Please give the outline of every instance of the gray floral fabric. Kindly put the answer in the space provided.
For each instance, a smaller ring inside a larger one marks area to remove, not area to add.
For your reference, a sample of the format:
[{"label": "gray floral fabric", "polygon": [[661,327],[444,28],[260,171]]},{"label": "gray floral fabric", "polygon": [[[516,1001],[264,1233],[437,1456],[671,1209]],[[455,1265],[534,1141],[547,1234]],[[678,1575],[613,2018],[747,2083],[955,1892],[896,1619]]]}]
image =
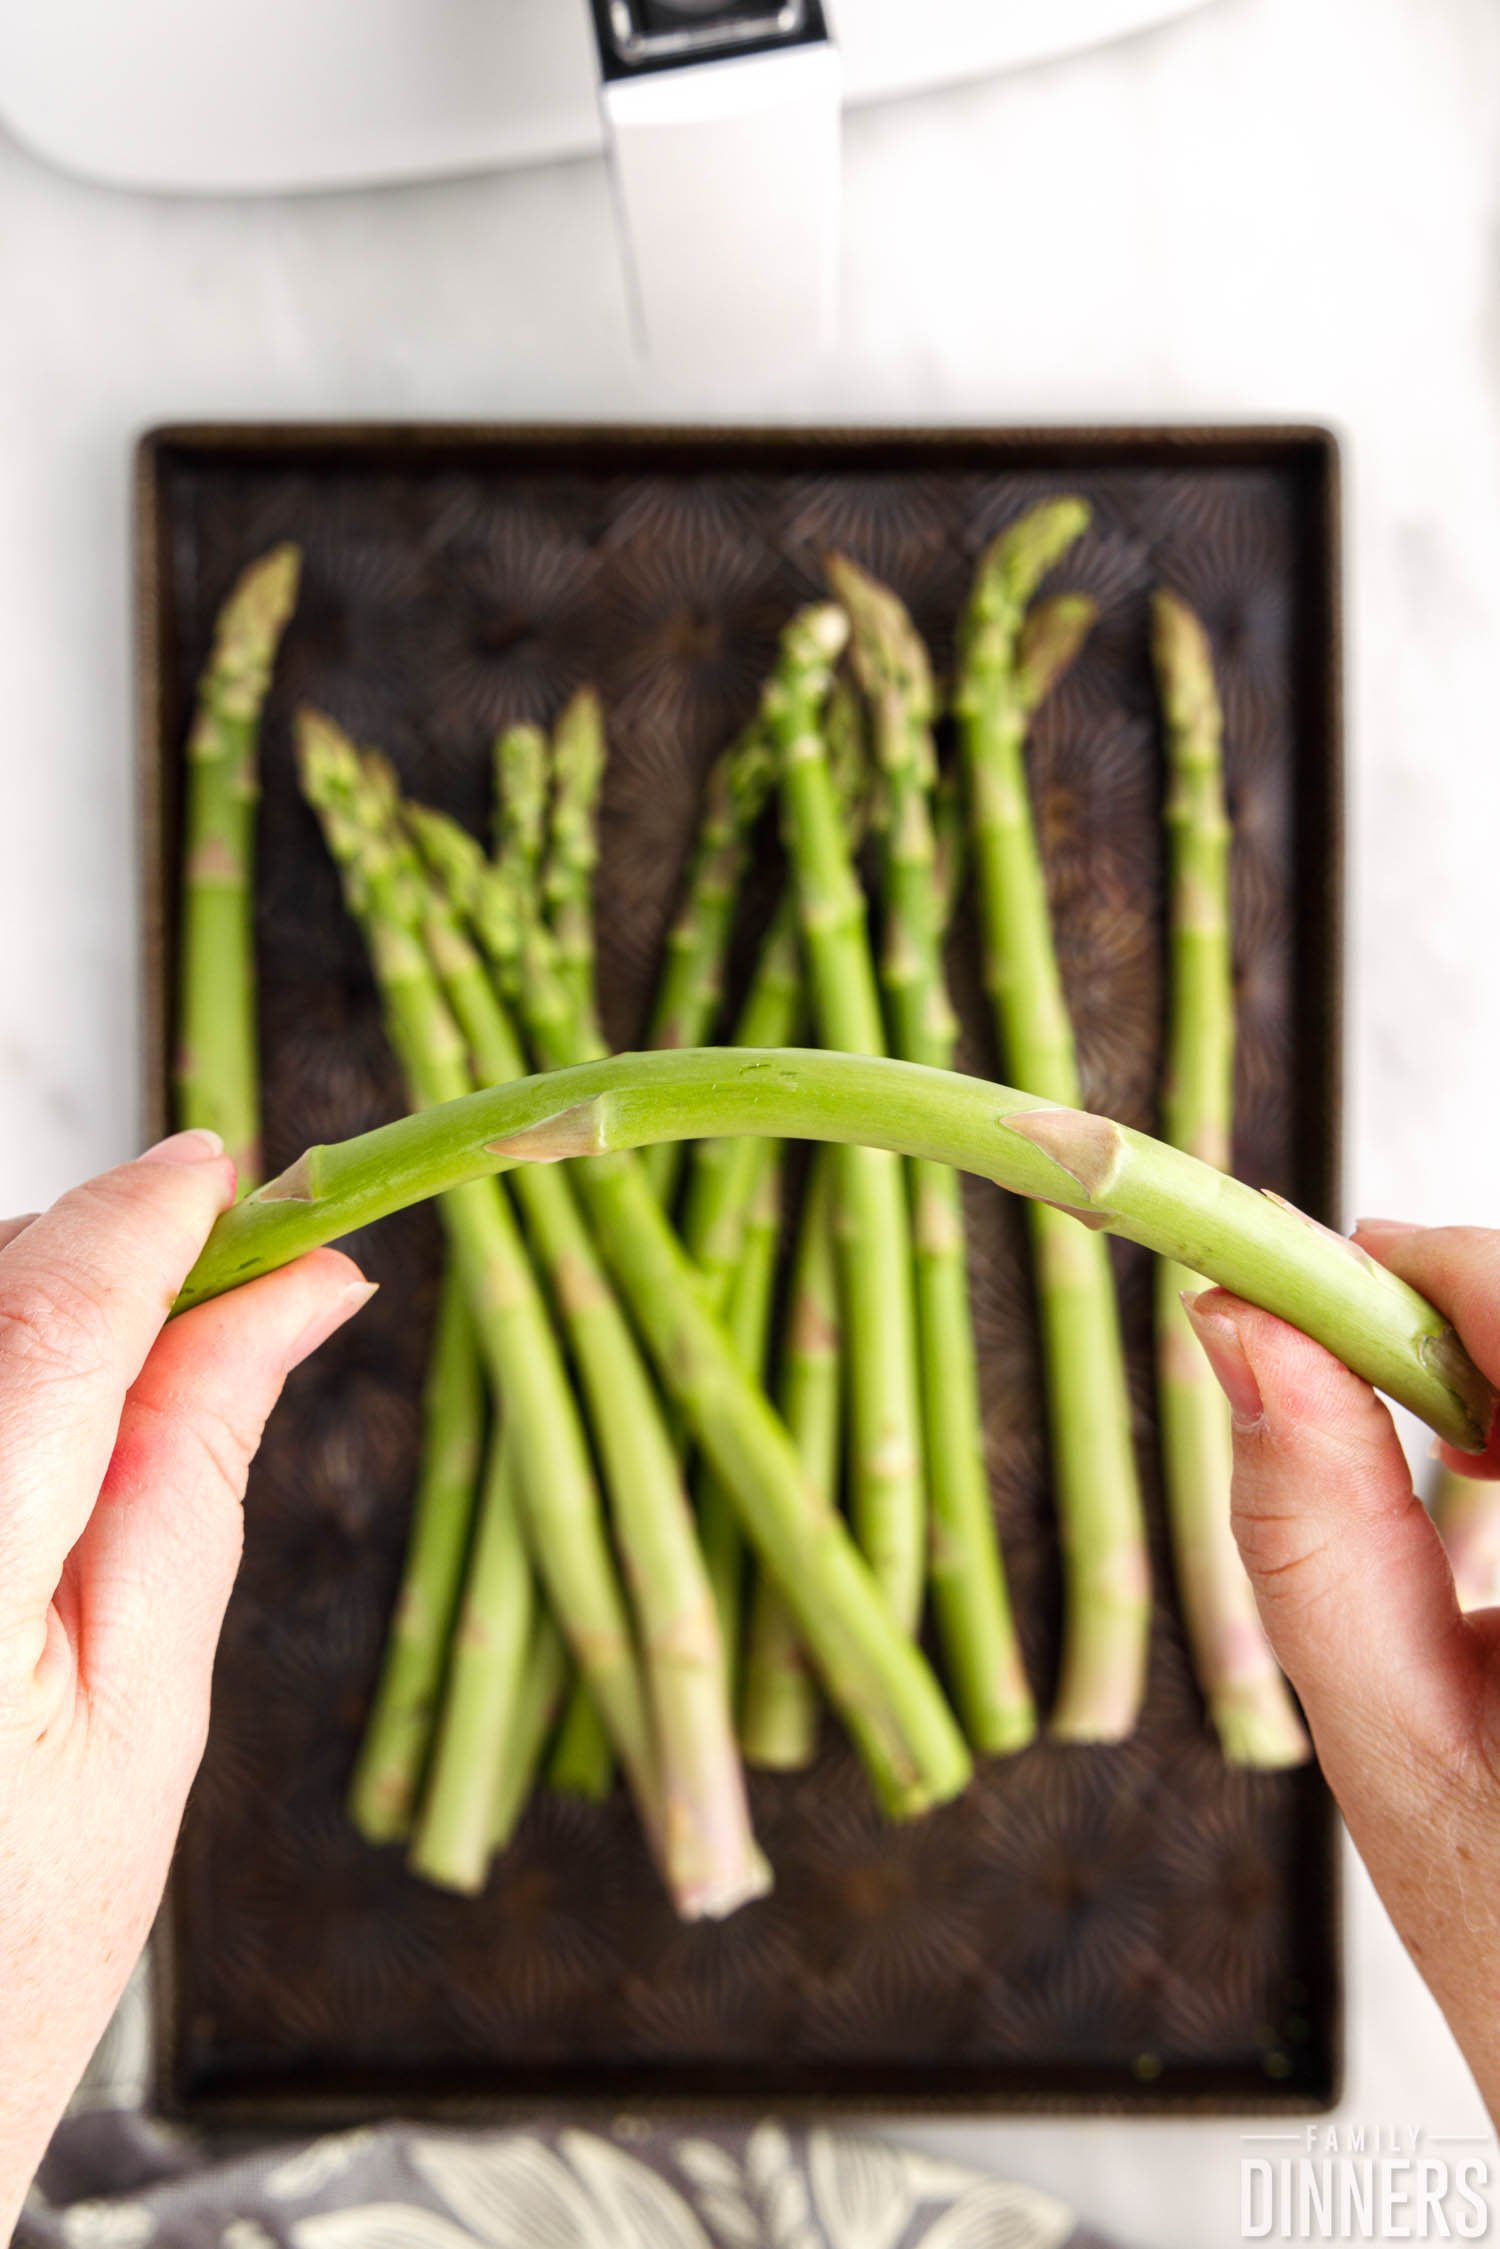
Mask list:
[{"label": "gray floral fabric", "polygon": [[793,2130],[772,2119],[734,2128],[619,2116],[605,2125],[532,2124],[491,2132],[456,2131],[398,2122],[325,2136],[306,2144],[214,2158],[191,2138],[144,2113],[149,2064],[149,1999],[144,1972],[136,1979],[52,2145],[15,2236],[20,2249],[1108,2249],[1051,2196],[866,2135],[821,2128]]}]

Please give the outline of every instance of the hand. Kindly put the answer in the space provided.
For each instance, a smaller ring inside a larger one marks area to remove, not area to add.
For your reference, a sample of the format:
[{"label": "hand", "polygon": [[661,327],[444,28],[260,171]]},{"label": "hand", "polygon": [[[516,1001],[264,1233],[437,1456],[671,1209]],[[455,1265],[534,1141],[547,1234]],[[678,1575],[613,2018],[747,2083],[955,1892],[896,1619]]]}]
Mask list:
[{"label": "hand", "polygon": [[285,1375],[373,1293],[347,1258],[325,1249],[165,1325],[167,1311],[218,1214],[234,1200],[234,1169],[213,1134],[185,1133],[66,1195],[43,1216],[0,1224],[0,2241],[7,2240],[29,2180],[148,1933],[206,1731],[214,1650],[239,1557],[245,1474]]},{"label": "hand", "polygon": [[[1234,1526],[1269,1638],[1304,1707],[1321,1765],[1394,1924],[1452,2027],[1492,2116],[1500,2123],[1500,1608],[1461,1615],[1442,1541],[1418,1498],[1389,1413],[1370,1388],[1319,1346],[1274,1317],[1214,1288],[1198,1296],[1191,1315],[1231,1406],[1235,1425]],[[1427,1229],[1365,1221],[1353,1238],[1447,1314],[1483,1372],[1500,1382],[1500,1233],[1464,1228]],[[1466,1473],[1500,1478],[1500,1444],[1494,1431],[1485,1456],[1442,1453]]]}]

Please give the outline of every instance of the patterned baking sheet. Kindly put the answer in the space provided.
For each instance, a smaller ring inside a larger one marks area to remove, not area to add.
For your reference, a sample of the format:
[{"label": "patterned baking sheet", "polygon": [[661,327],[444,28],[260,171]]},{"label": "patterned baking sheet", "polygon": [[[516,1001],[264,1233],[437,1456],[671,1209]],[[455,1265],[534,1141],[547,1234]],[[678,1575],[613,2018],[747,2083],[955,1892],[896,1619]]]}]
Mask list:
[{"label": "patterned baking sheet", "polygon": [[[1319,432],[680,434],[322,429],[161,431],[140,460],[150,1104],[165,1104],[179,763],[193,683],[220,599],[243,564],[278,538],[303,544],[306,582],[268,707],[258,900],[268,1165],[391,1116],[401,1101],[360,948],[292,772],[290,714],[310,700],[392,756],[408,789],[482,825],[491,736],[507,720],[548,718],[583,679],[602,689],[611,732],[598,897],[604,1016],[616,1044],[638,1039],[708,760],[752,707],[785,616],[820,588],[820,555],[841,546],[899,588],[946,669],[957,611],[983,542],[1043,492],[1082,490],[1095,523],[1059,578],[1099,601],[1098,629],[1037,727],[1031,767],[1088,1103],[1148,1129],[1156,1119],[1163,999],[1161,752],[1147,652],[1147,595],[1165,581],[1200,609],[1215,641],[1226,709],[1240,1018],[1236,1168],[1326,1218],[1336,1216],[1339,842],[1335,456]],[[276,2123],[372,2110],[629,2100],[1309,2107],[1333,2096],[1339,2044],[1333,1822],[1317,1775],[1234,1775],[1223,1767],[1191,1682],[1161,1529],[1145,1254],[1116,1245],[1158,1580],[1147,1707],[1136,1739],[1117,1749],[1039,1746],[983,1768],[963,1800],[909,1827],[884,1825],[836,1727],[808,1774],[753,1779],[755,1824],[776,1871],[775,1893],[721,1925],[679,1926],[648,1865],[631,1810],[539,1798],[478,1901],[427,1889],[349,1828],[341,1805],[396,1583],[418,1444],[417,1404],[440,1254],[431,1211],[414,1210],[350,1244],[383,1292],[288,1388],[253,1475],[245,1557],[217,1668],[211,1739],[180,1844],[163,1946],[162,2073],[169,2103],[192,2116]],[[1045,1692],[1055,1667],[1059,1582],[1028,1268],[1017,1206],[971,1181],[968,1204],[992,1487],[1033,1680]],[[966,1068],[996,1071],[966,911],[952,937]],[[748,923],[769,913],[779,872],[768,840]]]}]

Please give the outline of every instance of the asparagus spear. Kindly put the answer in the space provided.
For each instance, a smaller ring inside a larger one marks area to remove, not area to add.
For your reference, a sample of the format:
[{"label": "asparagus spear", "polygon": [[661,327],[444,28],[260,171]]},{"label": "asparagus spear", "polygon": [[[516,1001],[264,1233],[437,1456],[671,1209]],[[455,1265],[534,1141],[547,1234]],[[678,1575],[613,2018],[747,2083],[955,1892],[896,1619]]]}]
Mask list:
[{"label": "asparagus spear", "polygon": [[435,1706],[461,1581],[480,1468],[486,1399],[478,1344],[463,1285],[451,1262],[444,1275],[423,1398],[421,1463],[402,1578],[380,1675],[355,1764],[348,1805],[354,1825],[371,1843],[397,1840],[408,1834],[418,1787],[428,1752]]},{"label": "asparagus spear", "polygon": [[[728,1316],[731,1341],[752,1371],[765,1359],[765,1333],[776,1253],[776,1231],[763,1229],[752,1251],[747,1248],[747,1216],[771,1186],[771,1149],[761,1140],[706,1140],[696,1149],[683,1237],[704,1281],[705,1302]],[[412,806],[413,829],[455,903],[461,901],[486,937],[494,970],[519,997],[519,963],[515,950],[536,862],[528,844],[537,794],[528,744],[514,741],[510,748],[520,765],[501,765],[501,786],[509,778],[519,785],[519,804],[499,816],[497,865],[487,878],[478,844],[440,815]],[[771,925],[738,1027],[739,1036],[757,1046],[784,1045],[796,1027],[802,994],[794,900],[787,900]],[[731,1502],[712,1472],[704,1468],[697,1481],[697,1516],[729,1679],[738,1667],[742,1541]],[[553,1761],[552,1781],[587,1796],[598,1785],[600,1767],[586,1701],[569,1711]],[[580,1029],[590,1050],[599,1039],[590,994],[558,972],[561,1014],[582,1010]],[[481,1063],[481,1074],[497,1081],[499,1067]],[[560,941],[548,955],[560,965]],[[739,1303],[730,1307],[736,1277]],[[536,981],[546,991],[546,971]]]},{"label": "asparagus spear", "polygon": [[[517,1178],[516,1191],[538,1259],[548,1275],[573,1350],[601,1463],[642,1647],[655,1736],[667,1872],[679,1909],[688,1917],[724,1915],[769,1887],[769,1872],[752,1836],[727,1687],[726,1663],[710,1578],[697,1542],[672,1439],[651,1377],[594,1247],[567,1176],[538,1166]],[[443,895],[419,880],[427,950],[481,1082],[497,1084],[525,1073],[521,1042],[472,945]],[[574,975],[569,987],[592,1023],[591,982]],[[567,1754],[576,1758],[580,1744],[575,1733]]]},{"label": "asparagus spear", "polygon": [[[1040,1204],[1030,1212],[1065,1575],[1062,1667],[1051,1731],[1065,1740],[1117,1740],[1132,1732],[1144,1688],[1150,1599],[1149,1568],[1113,1275],[1104,1243]],[[1081,1099],[1074,1037],[1058,970],[1043,872],[1028,796],[1023,746],[1034,695],[1020,642],[1025,608],[1043,574],[1087,527],[1088,510],[1080,500],[1044,502],[998,538],[984,556],[961,627],[957,706],[970,794],[971,843],[977,876],[987,976],[1009,1074],[1036,1096],[1073,1106]]]},{"label": "asparagus spear", "polygon": [[[647,1042],[653,1049],[698,1045],[711,1029],[720,1001],[734,905],[744,873],[750,836],[774,779],[774,766],[757,719],[723,752],[708,775],[700,826],[690,862],[684,898],[668,936],[665,964],[649,1024]],[[683,1152],[679,1144],[661,1142],[643,1155],[642,1163],[652,1187],[665,1206],[672,1201]]]},{"label": "asparagus spear", "polygon": [[210,656],[199,685],[195,717],[188,741],[176,1078],[179,1123],[217,1131],[235,1162],[240,1193],[254,1185],[260,1172],[260,1118],[252,906],[256,807],[259,799],[258,742],[261,713],[280,641],[296,600],[301,564],[300,549],[285,543],[250,565],[237,581],[218,617]]},{"label": "asparagus spear", "polygon": [[473,1548],[459,1609],[428,1777],[408,1861],[413,1871],[436,1884],[472,1894],[482,1888],[492,1848],[493,1804],[501,1773],[501,1755],[514,1741],[523,1670],[536,1616],[535,1586],[522,1535],[516,1452],[509,1431],[501,1424],[492,1435]]},{"label": "asparagus spear", "polygon": [[[825,1511],[807,1487],[789,1434],[738,1359],[732,1342],[704,1300],[698,1276],[633,1157],[607,1153],[579,1167],[580,1184],[599,1242],[667,1389],[713,1469],[731,1494],[762,1565],[777,1579],[834,1700],[844,1713],[883,1804],[894,1816],[909,1816],[962,1789],[971,1768],[960,1736],[922,1655],[898,1630],[888,1605],[834,1514]],[[573,1007],[553,961],[550,935],[532,919],[520,985],[534,1047],[554,1064],[596,1052],[596,1035]]]},{"label": "asparagus spear", "polygon": [[[683,1242],[703,1275],[706,1297],[716,1311],[724,1311],[742,1252],[746,1219],[765,1169],[765,1150],[752,1138],[706,1140],[694,1150],[682,1221]],[[736,1046],[775,1047],[790,1043],[798,1027],[804,997],[795,899],[784,899],[770,926],[733,1036]]]},{"label": "asparagus spear", "polygon": [[[770,1326],[781,1217],[781,1149],[776,1143],[764,1140],[748,1143],[762,1159],[742,1231],[739,1261],[729,1288],[725,1326],[740,1363],[757,1384],[763,1381]],[[744,1567],[744,1541],[733,1500],[711,1468],[701,1465],[695,1492],[698,1529],[718,1616],[726,1679],[732,1704],[739,1678]]]},{"label": "asparagus spear", "polygon": [[[834,1171],[826,1150],[814,1160],[799,1228],[776,1398],[812,1488],[829,1508],[837,1505],[842,1397],[839,1314],[834,1226]],[[765,1768],[797,1770],[811,1761],[816,1744],[818,1701],[810,1668],[785,1603],[770,1579],[760,1578],[751,1610],[740,1738],[748,1763]]]},{"label": "asparagus spear", "polygon": [[531,1793],[546,1743],[566,1691],[569,1669],[566,1644],[553,1619],[543,1611],[535,1618],[509,1737],[500,1746],[499,1771],[491,1793],[491,1848],[499,1852],[509,1842]]},{"label": "asparagus spear", "polygon": [[547,1772],[547,1785],[553,1792],[595,1803],[607,1802],[613,1789],[614,1763],[609,1739],[585,1682],[577,1680],[569,1697]]},{"label": "asparagus spear", "polygon": [[[852,1438],[851,1505],[857,1536],[903,1628],[914,1629],[921,1614],[925,1576],[925,1534],[910,1235],[901,1167],[884,1151],[850,1147],[838,1158],[838,1234],[848,1350],[848,1388]],[[821,712],[832,668],[848,636],[843,612],[829,606],[802,611],[784,631],[776,673],[764,708],[779,755],[783,826],[795,877],[814,1010],[821,1038],[830,1047],[871,1055],[883,1053],[885,1040],[861,893],[821,732]]]},{"label": "asparagus spear", "polygon": [[[1441,1313],[1358,1247],[1290,1206],[1131,1128],[988,1081],[889,1060],[818,1051],[713,1049],[614,1056],[547,1073],[400,1119],[341,1143],[315,1146],[217,1220],[172,1309],[175,1315],[419,1200],[527,1163],[615,1156],[662,1139],[729,1133],[868,1144],[951,1163],[1019,1194],[1063,1206],[1095,1227],[1167,1256],[1298,1326],[1461,1451],[1482,1452],[1498,1399]],[[695,1347],[677,1386],[691,1385],[706,1424],[710,1383],[729,1418],[765,1432],[765,1423],[744,1401],[748,1386],[699,1296],[694,1271],[649,1194],[655,1224],[646,1235],[668,1278],[655,1305],[640,1291],[640,1324],[667,1343],[677,1335],[669,1315],[696,1306],[681,1341]],[[799,1508],[781,1520],[796,1469],[777,1483],[783,1506],[743,1480],[743,1509],[795,1594],[798,1612],[818,1624],[820,1599],[873,1623],[885,1614],[864,1571],[839,1557],[824,1571]],[[786,1457],[770,1435],[762,1451]]]},{"label": "asparagus spear", "polygon": [[[936,1614],[949,1676],[971,1745],[992,1755],[1016,1750],[1035,1736],[1035,1710],[1017,1638],[990,1497],[970,1307],[961,1183],[950,1167],[923,1161],[910,1166],[918,1344],[927,1476],[932,1518],[929,1566]],[[927,652],[900,600],[845,557],[832,556],[829,577],[850,619],[854,666],[873,713],[876,759],[883,786],[881,833],[885,925],[881,969],[894,1051],[910,1061],[951,1068],[958,1031],[941,955],[945,914],[937,878],[932,794],[937,770],[931,729],[935,702]]]},{"label": "asparagus spear", "polygon": [[[683,1240],[702,1271],[711,1304],[721,1311],[740,1255],[746,1215],[754,1199],[761,1163],[754,1140],[722,1139],[702,1142],[694,1149],[682,1223]],[[782,898],[763,941],[752,980],[733,1032],[734,1045],[777,1048],[794,1043],[806,1006],[802,973],[799,903],[794,889]],[[827,730],[830,762],[852,849],[863,832],[867,809],[858,714],[846,681],[839,680],[830,699]],[[771,755],[763,733],[760,742],[767,760]]]},{"label": "asparagus spear", "polygon": [[[1221,755],[1222,718],[1207,638],[1197,617],[1170,593],[1155,596],[1153,651],[1165,721],[1170,949],[1163,1137],[1226,1172],[1230,1167],[1233,1087],[1234,1009],[1229,887],[1230,828],[1225,807]],[[1232,1448],[1229,1409],[1182,1307],[1182,1291],[1198,1291],[1202,1279],[1172,1259],[1160,1259],[1155,1274],[1157,1362],[1163,1472],[1176,1570],[1195,1667],[1224,1755],[1229,1763],[1272,1769],[1302,1762],[1311,1754],[1307,1737],[1261,1627],[1253,1593],[1234,1542],[1230,1511]]]},{"label": "asparagus spear", "polygon": [[[631,1632],[609,1550],[588,1450],[562,1356],[508,1202],[495,1182],[474,1181],[442,1197],[440,1212],[515,1443],[530,1543],[555,1607],[631,1780],[655,1848],[662,1844],[657,1764]],[[401,892],[402,872],[389,842],[387,806],[370,802],[369,780],[351,743],[328,721],[308,712],[300,718],[298,746],[304,792],[318,812],[350,906],[364,930],[392,1041],[418,1111],[459,1096],[472,1086],[461,1035],[441,997]]]},{"label": "asparagus spear", "polygon": [[605,756],[602,709],[593,688],[579,689],[557,721],[552,744],[553,791],[548,853],[542,876],[542,891],[556,943],[559,973],[567,980],[574,1004],[588,1021],[595,1016],[595,944],[591,884],[597,858],[596,809]]}]

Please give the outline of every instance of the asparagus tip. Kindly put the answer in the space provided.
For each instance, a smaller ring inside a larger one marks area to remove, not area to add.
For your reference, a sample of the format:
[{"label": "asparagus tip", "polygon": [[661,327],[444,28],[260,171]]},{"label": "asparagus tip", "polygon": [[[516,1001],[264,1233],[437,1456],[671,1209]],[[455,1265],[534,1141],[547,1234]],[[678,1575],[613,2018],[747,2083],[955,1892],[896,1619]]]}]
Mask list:
[{"label": "asparagus tip", "polygon": [[1097,619],[1098,606],[1091,598],[1080,594],[1060,594],[1035,605],[1027,615],[1018,639],[1016,663],[1021,701],[1028,713],[1038,707],[1071,665]]},{"label": "asparagus tip", "polygon": [[300,579],[302,557],[300,548],[290,541],[281,543],[246,567],[238,578],[220,612],[216,632],[216,659],[234,669],[250,668],[260,675],[268,673],[275,647],[295,605]]},{"label": "asparagus tip", "polygon": [[1221,710],[1215,684],[1210,643],[1201,621],[1186,603],[1166,589],[1158,589],[1153,597],[1152,653],[1169,731],[1195,737],[1207,732],[1216,738],[1221,724]]},{"label": "asparagus tip", "polygon": [[981,606],[996,598],[1007,608],[1019,609],[1026,604],[1045,574],[1088,528],[1093,516],[1088,503],[1078,496],[1064,496],[1040,503],[1002,530],[982,555],[975,587],[975,603]]}]

